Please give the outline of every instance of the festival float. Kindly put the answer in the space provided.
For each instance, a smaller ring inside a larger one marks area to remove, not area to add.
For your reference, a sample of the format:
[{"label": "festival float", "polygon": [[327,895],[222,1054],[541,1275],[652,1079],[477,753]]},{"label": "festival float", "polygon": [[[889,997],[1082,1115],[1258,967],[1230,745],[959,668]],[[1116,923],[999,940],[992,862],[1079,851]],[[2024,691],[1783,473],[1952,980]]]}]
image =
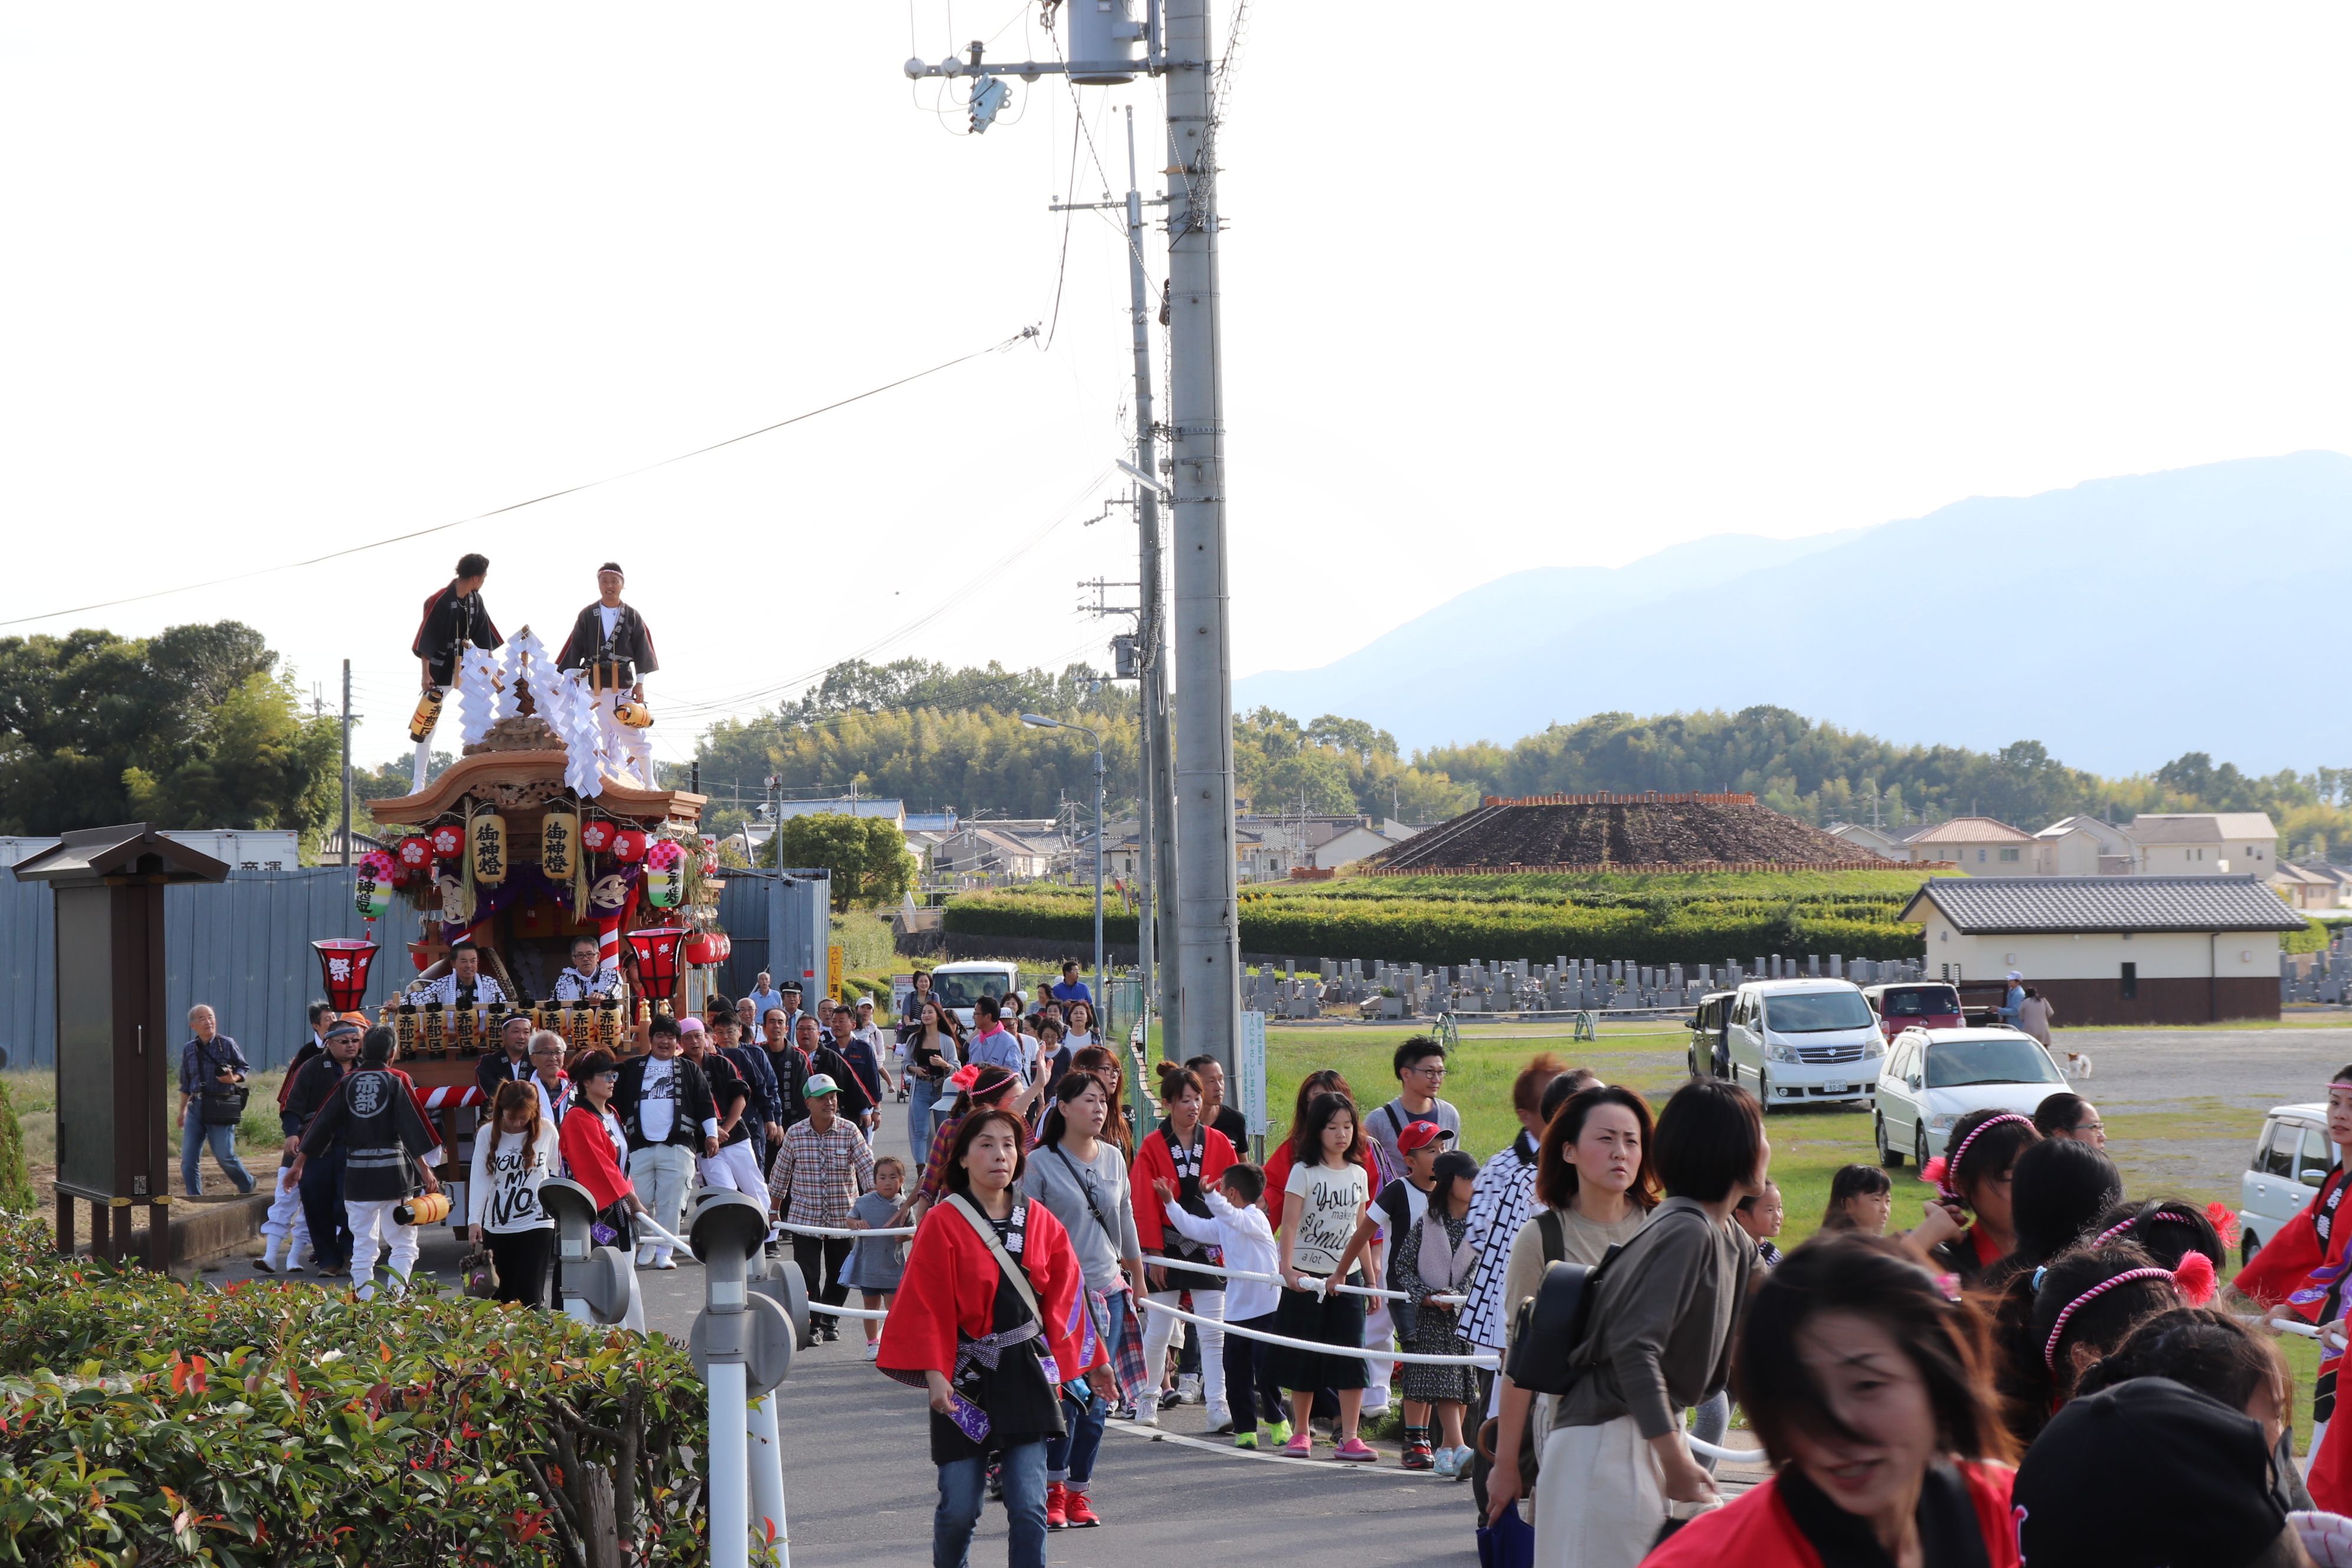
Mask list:
[{"label": "festival float", "polygon": [[[414,974],[377,1016],[398,1032],[401,1061],[454,1163],[475,1120],[479,1058],[499,1050],[502,1026],[518,1012],[562,1037],[573,1052],[597,1048],[620,1057],[642,1051],[654,1011],[700,1005],[709,967],[726,960],[730,945],[716,917],[720,883],[716,845],[697,832],[706,796],[651,786],[646,763],[612,743],[610,714],[599,715],[597,691],[574,670],[562,670],[527,626],[496,651],[467,648],[455,673],[463,754],[436,780],[411,795],[371,803],[390,847],[364,855],[355,866],[354,898],[370,936],[314,941],[329,997],[338,1011],[360,1010],[383,949],[376,925],[415,920],[417,935],[404,943]],[[557,999],[573,941],[584,935],[597,942],[596,982],[586,997]],[[479,952],[479,977],[462,985],[449,960],[461,941]],[[425,741],[441,704],[421,705],[412,738]],[[462,1183],[463,1165],[443,1173]]]}]

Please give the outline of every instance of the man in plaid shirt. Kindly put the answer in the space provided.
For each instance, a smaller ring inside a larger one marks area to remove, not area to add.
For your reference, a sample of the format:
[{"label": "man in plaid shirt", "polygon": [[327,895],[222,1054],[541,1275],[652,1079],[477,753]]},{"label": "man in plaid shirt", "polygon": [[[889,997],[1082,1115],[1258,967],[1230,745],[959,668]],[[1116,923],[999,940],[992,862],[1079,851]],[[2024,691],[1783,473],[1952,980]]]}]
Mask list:
[{"label": "man in plaid shirt", "polygon": [[[771,1205],[787,1223],[846,1230],[857,1198],[874,1186],[874,1157],[861,1130],[836,1114],[840,1088],[829,1075],[816,1074],[807,1079],[800,1090],[809,1115],[786,1128],[770,1181]],[[811,1306],[843,1304],[847,1289],[839,1277],[855,1243],[853,1237],[794,1236],[791,1238]],[[827,1342],[838,1339],[837,1319],[812,1311],[811,1331]]]}]

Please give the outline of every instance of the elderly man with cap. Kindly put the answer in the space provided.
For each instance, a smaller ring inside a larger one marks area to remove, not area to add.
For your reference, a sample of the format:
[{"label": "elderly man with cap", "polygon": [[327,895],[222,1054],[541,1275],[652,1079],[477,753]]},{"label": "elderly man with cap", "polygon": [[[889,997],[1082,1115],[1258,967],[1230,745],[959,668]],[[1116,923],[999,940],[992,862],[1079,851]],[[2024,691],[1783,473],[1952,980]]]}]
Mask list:
[{"label": "elderly man with cap", "polygon": [[646,700],[644,678],[658,668],[649,630],[641,614],[621,598],[625,577],[617,563],[607,561],[597,571],[599,599],[582,609],[557,660],[559,669],[580,671],[594,694],[605,755],[625,779],[633,772],[646,788],[655,787],[651,743],[642,724],[626,723],[621,710],[625,702],[641,710]]},{"label": "elderly man with cap", "polygon": [[[296,1166],[297,1182],[316,1265],[322,1278],[341,1274],[349,1265],[353,1239],[342,1197],[342,1175],[346,1152],[343,1139],[339,1134]],[[320,1109],[333,1098],[356,1062],[366,1026],[362,1015],[350,1012],[326,1025],[322,1052],[299,1068],[280,1112],[284,1158],[292,1162],[301,1151],[303,1134]]]},{"label": "elderly man with cap", "polygon": [[[789,1224],[832,1229],[848,1229],[857,1198],[874,1187],[874,1158],[864,1134],[853,1122],[836,1113],[841,1090],[833,1077],[820,1072],[808,1078],[800,1089],[808,1114],[786,1129],[767,1189],[774,1213]],[[837,1319],[814,1313],[817,1305],[842,1305],[847,1289],[840,1276],[855,1242],[847,1237],[814,1237],[793,1234],[793,1244],[812,1308],[811,1327],[821,1340],[837,1340]]]},{"label": "elderly man with cap", "polygon": [[2021,1009],[2026,999],[2021,973],[2011,969],[2006,974],[2007,989],[2002,1005],[1996,1011],[1996,1017],[2013,1027],[2020,1026]]}]

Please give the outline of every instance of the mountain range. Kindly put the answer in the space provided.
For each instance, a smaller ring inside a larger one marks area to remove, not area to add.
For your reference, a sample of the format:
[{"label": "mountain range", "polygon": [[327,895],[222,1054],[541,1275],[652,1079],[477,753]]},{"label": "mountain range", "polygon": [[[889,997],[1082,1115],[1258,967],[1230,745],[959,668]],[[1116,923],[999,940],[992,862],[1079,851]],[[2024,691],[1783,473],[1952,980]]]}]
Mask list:
[{"label": "mountain range", "polygon": [[1917,518],[1787,541],[1728,533],[1681,543],[1619,568],[1544,567],[1517,572],[1457,595],[1318,670],[1262,672],[1234,681],[1234,707],[1360,718],[1390,731],[1406,750],[1483,739],[1501,742],[1600,711],[1647,713],[1771,704],[1893,740],[1990,749],[2033,738],[2072,765],[2115,775],[2146,772],[2185,752],[2202,751],[2256,773],[2352,761],[2352,713],[2333,682],[2337,618],[2331,584],[2352,545],[2352,456],[2308,451],[2092,481],[2025,498],[1969,498]]}]

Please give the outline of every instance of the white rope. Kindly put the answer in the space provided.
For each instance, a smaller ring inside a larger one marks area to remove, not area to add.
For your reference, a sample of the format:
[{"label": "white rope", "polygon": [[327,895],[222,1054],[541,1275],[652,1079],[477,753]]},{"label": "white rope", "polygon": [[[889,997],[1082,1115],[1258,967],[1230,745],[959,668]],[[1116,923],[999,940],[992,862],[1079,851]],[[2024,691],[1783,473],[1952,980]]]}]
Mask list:
[{"label": "white rope", "polygon": [[[1296,1289],[1296,1286],[1280,1275],[1223,1268],[1191,1260],[1146,1255],[1139,1260],[1149,1267],[1161,1267],[1178,1270],[1187,1270],[1277,1285]],[[1400,1300],[1414,1300],[1408,1293],[1372,1288],[1329,1284],[1327,1279],[1325,1290],[1370,1298]],[[1426,1300],[1442,1307],[1457,1307],[1467,1300],[1465,1296],[1432,1293]]]},{"label": "white rope", "polygon": [[1722,1447],[1697,1438],[1686,1431],[1683,1434],[1688,1447],[1700,1458],[1712,1458],[1719,1462],[1725,1461],[1746,1464],[1754,1464],[1765,1460],[1761,1450],[1738,1450]]},{"label": "white rope", "polygon": [[874,1321],[886,1321],[888,1315],[887,1310],[854,1309],[844,1306],[832,1306],[811,1301],[808,1308],[810,1318],[827,1317],[841,1317]]},{"label": "white rope", "polygon": [[1499,1363],[1495,1355],[1455,1356],[1338,1346],[1310,1342],[1268,1333],[1216,1319],[1202,1317],[1145,1298],[1137,1303],[1148,1310],[1165,1313],[1178,1319],[1271,1344],[1334,1356],[1357,1356],[1367,1361],[1395,1362],[1416,1364],[1465,1365],[1497,1371]]},{"label": "white rope", "polygon": [[[2316,1339],[2322,1338],[2321,1327],[2294,1320],[2262,1317],[2242,1317],[2242,1321],[2252,1326],[2264,1327],[2279,1332],[2291,1333],[2303,1337]],[[2335,1342],[2327,1341],[2332,1346]]]},{"label": "white rope", "polygon": [[778,1229],[815,1237],[856,1239],[871,1237],[912,1237],[915,1233],[915,1227],[854,1229],[803,1226],[786,1222],[778,1222]]}]

